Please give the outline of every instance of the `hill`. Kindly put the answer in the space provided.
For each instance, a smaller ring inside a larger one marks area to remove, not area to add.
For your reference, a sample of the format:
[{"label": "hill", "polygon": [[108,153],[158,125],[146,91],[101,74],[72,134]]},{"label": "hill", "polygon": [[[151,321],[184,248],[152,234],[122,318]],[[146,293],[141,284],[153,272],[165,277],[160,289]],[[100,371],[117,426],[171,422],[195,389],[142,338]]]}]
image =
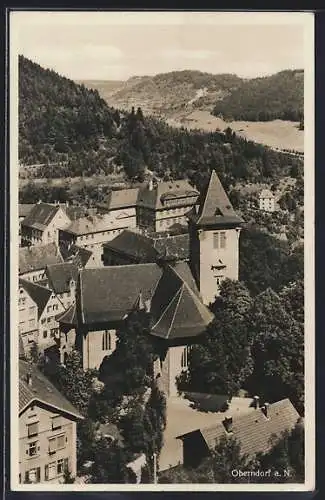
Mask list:
[{"label": "hill", "polygon": [[142,181],[148,168],[159,178],[177,178],[188,177],[198,186],[202,185],[212,169],[216,169],[225,185],[230,185],[239,179],[253,182],[285,176],[291,171],[292,167],[302,165],[299,159],[273,151],[239,137],[230,130],[225,133],[192,131],[170,127],[162,120],[144,116],[141,108],[127,112],[121,112],[108,106],[96,90],[89,89],[40,66],[21,56],[19,60],[19,160],[22,165],[41,164],[35,171],[34,177],[52,178],[57,177],[64,178],[81,176],[108,175],[121,171],[129,179]]},{"label": "hill", "polygon": [[166,118],[175,118],[176,113],[193,110],[210,111],[217,116],[222,116],[225,120],[266,121],[278,119],[296,121],[300,121],[303,115],[304,76],[303,70],[286,70],[264,78],[244,79],[232,74],[222,74],[218,75],[196,71],[185,70],[150,76],[133,77],[125,82],[105,82],[87,81],[83,82],[87,87],[97,89],[109,105],[123,109],[130,110],[132,106],[136,107],[141,106],[145,113],[164,116]]},{"label": "hill", "polygon": [[215,75],[198,71],[184,70],[150,76],[131,77],[113,93],[109,91],[112,85],[111,81],[99,83],[92,81],[85,81],[83,82],[87,87],[96,89],[100,91],[102,96],[106,99],[109,105],[123,109],[130,110],[132,106],[136,107],[140,106],[145,113],[168,117],[181,110],[194,108],[198,100],[202,109],[211,109],[217,100],[227,95],[232,89],[236,89],[241,82],[241,79],[235,75],[229,74],[225,74]]},{"label": "hill", "polygon": [[221,100],[217,102],[213,110],[213,114],[222,117],[227,120],[267,121],[278,119],[295,121],[299,121],[303,118],[304,95],[304,74],[303,70],[288,70],[266,77],[252,79],[240,82],[240,84]]}]

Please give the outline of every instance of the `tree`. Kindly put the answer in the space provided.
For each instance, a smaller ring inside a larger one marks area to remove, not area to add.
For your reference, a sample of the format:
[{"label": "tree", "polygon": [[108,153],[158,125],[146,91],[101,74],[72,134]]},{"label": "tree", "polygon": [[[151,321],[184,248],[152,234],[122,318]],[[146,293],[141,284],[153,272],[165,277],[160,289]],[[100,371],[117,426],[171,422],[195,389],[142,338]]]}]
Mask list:
[{"label": "tree", "polygon": [[274,436],[272,449],[266,454],[257,456],[263,470],[271,469],[271,471],[284,471],[279,477],[272,473],[268,481],[277,482],[286,482],[295,483],[304,482],[305,462],[304,425],[301,418],[291,432],[287,431],[283,433],[279,440],[279,436]]},{"label": "tree", "polygon": [[229,280],[225,280],[221,286],[220,295],[211,307],[215,315],[214,322],[208,327],[203,344],[193,346],[190,350],[188,372],[181,376],[178,382],[180,391],[185,389],[199,392],[207,392],[231,397],[236,394],[252,371],[251,342],[247,319],[247,315],[251,306],[251,299],[248,290],[242,283]]},{"label": "tree", "polygon": [[250,325],[249,327],[253,337],[252,354],[254,361],[254,370],[247,385],[251,393],[258,394],[265,400],[272,402],[283,398],[289,397],[298,410],[303,412],[304,376],[304,325],[295,320],[286,310],[281,298],[272,289],[268,289],[255,298],[251,313]]},{"label": "tree", "polygon": [[127,468],[127,457],[123,449],[115,441],[111,444],[104,438],[103,438],[96,442],[96,453],[94,458],[94,462],[91,468],[91,483],[111,483],[116,484],[129,482],[129,472]]},{"label": "tree", "polygon": [[45,363],[44,367],[45,375],[47,375],[60,392],[66,396],[69,400],[83,415],[87,415],[90,399],[93,393],[93,380],[97,373],[93,370],[84,371],[82,365],[81,356],[78,351],[72,351],[67,357],[65,365],[57,365],[55,371],[48,372]]}]

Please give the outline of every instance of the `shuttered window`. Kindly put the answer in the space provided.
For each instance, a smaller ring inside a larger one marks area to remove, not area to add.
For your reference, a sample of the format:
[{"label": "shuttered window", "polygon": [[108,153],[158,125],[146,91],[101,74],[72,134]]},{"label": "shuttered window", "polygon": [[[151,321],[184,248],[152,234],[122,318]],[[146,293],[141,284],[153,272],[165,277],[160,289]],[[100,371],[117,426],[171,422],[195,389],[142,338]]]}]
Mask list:
[{"label": "shuttered window", "polygon": [[49,453],[55,453],[56,451],[56,438],[53,438],[49,439]]},{"label": "shuttered window", "polygon": [[50,480],[55,478],[56,476],[56,462],[53,462],[45,466],[45,480]]},{"label": "shuttered window", "polygon": [[220,235],[220,248],[226,248],[226,232],[221,232]]},{"label": "shuttered window", "polygon": [[60,429],[62,426],[62,418],[59,414],[58,416],[52,417],[52,430]]},{"label": "shuttered window", "polygon": [[64,434],[62,435],[57,437],[57,448],[58,450],[64,448],[65,446],[65,436]]}]

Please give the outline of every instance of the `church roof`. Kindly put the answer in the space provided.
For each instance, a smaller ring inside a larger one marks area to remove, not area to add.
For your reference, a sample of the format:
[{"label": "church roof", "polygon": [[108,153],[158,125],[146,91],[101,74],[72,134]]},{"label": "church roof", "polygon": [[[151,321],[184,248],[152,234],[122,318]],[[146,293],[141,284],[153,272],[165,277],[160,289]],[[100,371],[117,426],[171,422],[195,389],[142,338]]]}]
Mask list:
[{"label": "church roof", "polygon": [[197,214],[190,215],[192,219],[197,225],[208,226],[238,225],[243,222],[242,218],[237,215],[233,208],[216,172],[213,170],[211,174],[209,182],[206,188],[202,193],[200,201],[200,206]]},{"label": "church roof", "polygon": [[[209,310],[202,302],[194,282],[190,277],[191,272],[187,273],[183,267],[183,278],[174,267],[168,266],[158,284],[152,303],[151,313],[157,320],[151,330],[152,335],[166,339],[182,338],[196,336],[202,334],[213,319],[213,315]],[[184,275],[184,271],[188,276]],[[189,282],[185,278],[189,278]]]},{"label": "church roof", "polygon": [[212,313],[203,304],[190,269],[187,263],[181,261],[174,264],[161,267],[154,263],[113,266],[80,270],[76,302],[77,303],[56,318],[60,323],[77,326],[79,324],[91,327],[99,323],[114,322],[120,322],[124,317],[141,304],[146,306],[153,318],[152,335],[166,339],[172,339],[197,336],[204,332],[206,328],[213,318]]}]

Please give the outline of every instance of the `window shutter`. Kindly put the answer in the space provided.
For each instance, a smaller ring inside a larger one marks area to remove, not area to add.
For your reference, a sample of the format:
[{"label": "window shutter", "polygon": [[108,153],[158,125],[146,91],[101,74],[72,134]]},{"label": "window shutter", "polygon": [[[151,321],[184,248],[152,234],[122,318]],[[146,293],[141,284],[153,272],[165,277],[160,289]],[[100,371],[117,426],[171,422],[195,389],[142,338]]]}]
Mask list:
[{"label": "window shutter", "polygon": [[38,422],[33,422],[35,423],[28,424],[28,437],[30,437],[38,434]]},{"label": "window shutter", "polygon": [[29,471],[26,471],[25,474],[25,482],[29,482]]},{"label": "window shutter", "polygon": [[68,458],[65,458],[64,461],[64,471],[68,471],[69,469],[69,463]]},{"label": "window shutter", "polygon": [[47,465],[45,465],[45,480],[47,481],[49,478],[49,466]]},{"label": "window shutter", "polygon": [[57,449],[60,449],[65,447],[65,435],[62,435],[57,437]]}]

